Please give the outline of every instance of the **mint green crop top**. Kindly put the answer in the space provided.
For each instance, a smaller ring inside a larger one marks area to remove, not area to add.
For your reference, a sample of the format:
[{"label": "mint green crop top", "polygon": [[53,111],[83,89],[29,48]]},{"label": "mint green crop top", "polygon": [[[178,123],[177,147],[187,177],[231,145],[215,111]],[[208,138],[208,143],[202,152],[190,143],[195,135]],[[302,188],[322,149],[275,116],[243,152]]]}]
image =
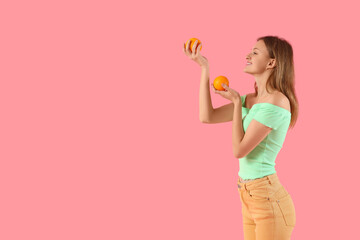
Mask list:
[{"label": "mint green crop top", "polygon": [[267,126],[272,128],[272,130],[249,154],[242,158],[239,158],[239,170],[238,174],[243,180],[259,178],[276,173],[275,168],[275,160],[278,153],[282,147],[284,141],[291,121],[291,113],[286,109],[270,103],[255,103],[250,110],[244,106],[246,95],[241,96],[242,104],[242,118],[244,133],[253,119]]}]

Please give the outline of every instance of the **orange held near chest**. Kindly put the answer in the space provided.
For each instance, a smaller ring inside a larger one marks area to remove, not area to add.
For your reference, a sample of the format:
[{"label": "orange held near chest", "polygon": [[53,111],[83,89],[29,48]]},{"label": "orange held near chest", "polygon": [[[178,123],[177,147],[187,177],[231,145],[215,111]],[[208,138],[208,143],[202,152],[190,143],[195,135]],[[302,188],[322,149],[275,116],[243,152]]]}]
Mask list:
[{"label": "orange held near chest", "polygon": [[215,88],[215,89],[223,91],[224,90],[226,90],[222,87],[222,83],[226,84],[229,88],[229,80],[224,76],[219,76],[215,78],[213,84]]}]

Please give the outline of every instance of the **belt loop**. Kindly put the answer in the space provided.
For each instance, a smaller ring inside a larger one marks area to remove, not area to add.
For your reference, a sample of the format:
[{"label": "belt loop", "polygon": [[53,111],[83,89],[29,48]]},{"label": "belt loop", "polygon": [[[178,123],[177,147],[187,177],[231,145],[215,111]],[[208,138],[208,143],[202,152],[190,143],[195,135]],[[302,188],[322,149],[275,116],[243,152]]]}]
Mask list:
[{"label": "belt loop", "polygon": [[270,184],[273,184],[274,181],[273,180],[271,177],[267,176],[268,180],[269,180]]}]

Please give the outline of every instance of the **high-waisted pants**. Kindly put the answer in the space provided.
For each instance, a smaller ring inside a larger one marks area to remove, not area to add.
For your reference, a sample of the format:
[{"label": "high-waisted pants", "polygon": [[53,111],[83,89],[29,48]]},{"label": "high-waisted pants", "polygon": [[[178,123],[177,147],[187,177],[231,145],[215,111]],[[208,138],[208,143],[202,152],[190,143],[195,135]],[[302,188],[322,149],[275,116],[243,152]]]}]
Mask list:
[{"label": "high-waisted pants", "polygon": [[248,182],[242,182],[238,178],[238,189],[242,205],[242,213],[244,237],[245,240],[290,240],[292,232],[296,222],[295,209],[293,201],[290,195],[280,182],[276,173]]}]

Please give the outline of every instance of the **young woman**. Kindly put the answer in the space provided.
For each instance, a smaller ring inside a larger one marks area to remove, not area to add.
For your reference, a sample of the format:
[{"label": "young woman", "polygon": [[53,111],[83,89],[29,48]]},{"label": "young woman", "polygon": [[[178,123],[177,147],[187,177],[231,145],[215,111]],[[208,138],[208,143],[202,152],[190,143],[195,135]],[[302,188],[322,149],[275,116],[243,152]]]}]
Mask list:
[{"label": "young woman", "polygon": [[295,225],[296,220],[294,203],[290,195],[281,183],[275,170],[275,159],[282,146],[289,128],[293,128],[298,116],[298,103],[294,87],[294,67],[292,46],[286,40],[273,36],[259,37],[251,52],[246,57],[246,65],[243,72],[253,75],[255,79],[254,87],[255,91],[241,96],[233,89],[224,84],[225,91],[217,91],[211,83],[211,87],[214,92],[231,101],[230,103],[215,109],[212,106],[209,88],[209,67],[207,59],[199,53],[200,45],[195,42],[191,53],[189,49],[189,43],[183,47],[185,54],[200,65],[202,69],[200,89],[200,121],[207,123],[218,123],[232,121],[233,126],[232,135],[234,156],[239,159],[238,189],[242,205],[243,227],[245,240],[289,240]]}]

